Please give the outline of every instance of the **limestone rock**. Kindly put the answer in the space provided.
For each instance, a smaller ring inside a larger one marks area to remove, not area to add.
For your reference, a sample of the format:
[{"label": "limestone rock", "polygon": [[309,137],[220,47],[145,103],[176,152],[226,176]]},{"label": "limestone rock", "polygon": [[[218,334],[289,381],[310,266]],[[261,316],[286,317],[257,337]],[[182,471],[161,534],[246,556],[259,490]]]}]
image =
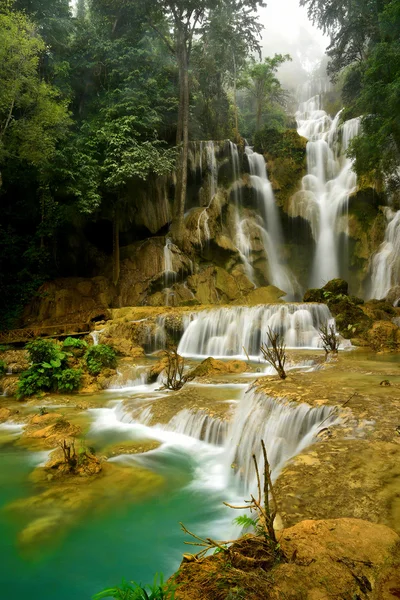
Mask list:
[{"label": "limestone rock", "polygon": [[282,298],[286,293],[278,288],[272,285],[258,288],[252,290],[242,299],[234,302],[234,304],[251,306],[255,306],[261,304],[274,304],[284,302]]},{"label": "limestone rock", "polygon": [[248,370],[248,366],[246,362],[238,360],[223,361],[210,357],[206,359],[189,373],[192,378],[214,375],[229,374],[239,374]]}]

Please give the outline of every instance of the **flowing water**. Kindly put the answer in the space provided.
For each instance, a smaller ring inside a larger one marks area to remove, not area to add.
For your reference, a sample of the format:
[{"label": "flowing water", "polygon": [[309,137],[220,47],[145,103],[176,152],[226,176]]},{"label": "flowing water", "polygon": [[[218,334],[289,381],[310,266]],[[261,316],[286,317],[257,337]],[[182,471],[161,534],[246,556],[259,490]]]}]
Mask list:
[{"label": "flowing water", "polygon": [[372,258],[371,265],[371,284],[369,292],[369,298],[384,299],[391,287],[400,284],[400,211],[395,212],[387,207],[386,210],[386,216],[388,223],[385,233],[385,237],[383,242],[378,250]]},{"label": "flowing water", "polygon": [[322,325],[327,324],[332,318],[330,311],[325,305],[313,304],[291,304],[287,303],[252,307],[240,307],[218,308],[211,310],[197,312],[184,317],[184,332],[179,344],[178,350],[181,355],[202,358],[209,356],[220,357],[236,357],[246,360],[247,354],[256,359],[261,358],[260,345],[267,342],[267,331],[269,327],[274,331],[279,332],[288,348],[321,348],[319,329]]},{"label": "flowing water", "polygon": [[[154,409],[158,402],[168,402],[170,392],[160,390],[161,378],[153,384],[148,383],[150,362],[135,367],[121,364],[111,390],[101,393],[103,407],[90,409],[85,414],[90,421],[86,440],[100,452],[108,445],[136,441],[156,440],[160,446],[144,454],[120,454],[109,461],[134,469],[141,468],[159,475],[164,481],[146,496],[127,503],[123,494],[104,506],[95,506],[49,546],[38,544],[28,553],[18,545],[18,535],[29,519],[29,508],[23,516],[11,518],[4,508],[9,502],[37,493],[27,476],[35,465],[43,464],[48,454],[29,452],[11,445],[9,436],[0,451],[0,549],[2,557],[2,592],[15,600],[24,600],[28,597],[44,600],[83,600],[104,587],[117,584],[123,577],[143,582],[151,581],[157,570],[169,575],[178,567],[184,547],[179,521],[201,536],[211,535],[219,539],[230,539],[241,532],[232,521],[238,515],[223,505],[223,501],[240,504],[256,490],[251,455],[260,453],[260,439],[264,437],[275,479],[285,462],[314,440],[320,429],[334,422],[336,417],[329,407],[312,408],[304,404],[294,404],[257,393],[248,386],[258,373],[242,374],[240,381],[210,384],[190,383],[185,388],[189,402],[194,392],[201,394],[203,409],[179,407],[166,422],[156,423]],[[331,317],[328,309],[321,305],[283,305],[269,307],[218,309],[192,315],[186,323],[180,346],[190,353],[201,355],[205,350],[205,336],[201,337],[202,329],[210,338],[214,355],[240,354],[242,343],[255,353],[254,345],[268,323],[280,329],[293,346],[317,346],[317,326]],[[2,428],[12,438],[20,434],[21,427],[7,424]],[[212,411],[224,407],[225,418],[215,416]],[[239,336],[232,335],[234,322]],[[307,370],[311,365],[307,360],[303,365]],[[43,517],[48,509],[43,505]]]},{"label": "flowing water", "polygon": [[[321,92],[301,102],[296,117],[298,125],[298,133],[309,140],[307,146],[307,175],[303,178],[301,191],[294,195],[289,212],[293,218],[300,216],[309,221],[316,244],[310,280],[310,287],[321,287],[329,280],[343,275],[343,266],[341,269],[340,252],[344,253],[347,237],[347,213],[349,196],[356,190],[356,176],[352,169],[352,161],[345,155],[350,142],[359,132],[359,119],[354,119],[341,123],[341,111],[332,119],[323,109],[321,103]],[[348,258],[344,256],[343,263],[348,264]]]}]

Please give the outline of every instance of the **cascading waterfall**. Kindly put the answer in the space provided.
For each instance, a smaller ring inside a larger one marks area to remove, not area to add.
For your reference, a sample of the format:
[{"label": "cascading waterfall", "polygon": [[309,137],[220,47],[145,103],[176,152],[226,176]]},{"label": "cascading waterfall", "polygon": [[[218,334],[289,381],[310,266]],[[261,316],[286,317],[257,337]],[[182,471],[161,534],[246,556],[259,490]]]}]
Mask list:
[{"label": "cascading waterfall", "polygon": [[347,212],[349,196],[355,191],[357,182],[355,173],[352,169],[352,161],[345,156],[350,142],[359,132],[359,119],[352,119],[340,124],[340,111],[333,120],[329,116],[321,107],[321,96],[318,94],[300,104],[296,117],[298,126],[298,133],[309,140],[307,147],[307,166],[308,174],[303,178],[301,191],[293,196],[290,213],[292,217],[301,217],[309,221],[316,245],[310,284],[311,287],[320,287],[329,280],[340,276],[339,243],[341,233],[347,234]]},{"label": "cascading waterfall", "polygon": [[216,157],[215,146],[213,141],[205,141],[201,147],[201,151],[205,146],[208,176],[209,192],[209,200],[207,205],[201,212],[198,219],[197,230],[198,241],[201,246],[203,242],[208,242],[210,238],[210,231],[208,223],[209,219],[208,210],[209,209],[217,191],[218,181],[218,167]]},{"label": "cascading waterfall", "polygon": [[385,233],[384,241],[372,258],[371,265],[371,284],[369,294],[369,298],[384,299],[391,287],[400,284],[400,211],[395,212],[387,207],[385,212],[388,223]]},{"label": "cascading waterfall", "polygon": [[246,352],[257,359],[261,359],[260,345],[267,342],[267,331],[268,327],[280,333],[288,348],[316,348],[321,347],[321,340],[319,334],[319,328],[332,320],[332,316],[327,306],[320,304],[291,304],[264,305],[253,307],[239,307],[219,308],[193,313],[185,317],[183,323],[184,331],[179,344],[178,351],[182,356],[203,357],[212,356],[218,358],[233,356],[246,359]]},{"label": "cascading waterfall", "polygon": [[252,248],[248,235],[246,235],[246,219],[241,219],[240,210],[242,203],[242,192],[240,184],[239,186],[240,172],[240,164],[238,146],[229,140],[229,145],[234,181],[232,189],[232,193],[235,205],[235,244],[245,268],[246,275],[253,284],[255,284],[254,277],[254,270],[249,259]]},{"label": "cascading waterfall", "polygon": [[261,439],[265,442],[268,457],[274,480],[287,461],[312,443],[322,426],[327,427],[335,422],[337,418],[332,407],[327,406],[312,408],[304,403],[299,404],[271,397],[253,390],[249,390],[244,395],[238,406],[231,424],[226,442],[226,467],[233,465],[245,492],[257,493],[257,485],[252,454],[256,455],[259,465],[263,464],[262,456]]},{"label": "cascading waterfall", "polygon": [[171,419],[167,426],[168,430],[177,432],[214,445],[223,445],[226,440],[228,428],[228,422],[223,420],[211,417],[203,410],[196,411],[188,409],[184,409]]},{"label": "cascading waterfall", "polygon": [[258,196],[263,225],[260,230],[266,253],[268,260],[268,278],[271,283],[286,292],[286,299],[293,299],[297,290],[298,286],[294,276],[290,271],[287,265],[280,261],[279,257],[279,253],[283,243],[283,237],[281,225],[272,187],[267,175],[266,164],[263,156],[255,152],[248,146],[245,149],[249,163],[251,183]]}]

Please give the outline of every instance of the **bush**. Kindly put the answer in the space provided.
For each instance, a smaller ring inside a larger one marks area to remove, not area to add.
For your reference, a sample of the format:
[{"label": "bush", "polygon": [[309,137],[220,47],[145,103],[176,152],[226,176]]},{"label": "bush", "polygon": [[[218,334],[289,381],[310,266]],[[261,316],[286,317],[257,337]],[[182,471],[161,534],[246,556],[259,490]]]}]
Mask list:
[{"label": "bush", "polygon": [[58,383],[58,390],[61,392],[71,392],[79,390],[81,386],[82,370],[80,369],[74,369],[66,369],[55,375]]},{"label": "bush", "polygon": [[0,361],[0,377],[3,377],[7,372],[7,365],[5,361],[1,360]]},{"label": "bush", "polygon": [[64,340],[63,345],[64,348],[73,349],[73,348],[80,349],[85,349],[89,346],[88,345],[86,341],[78,338],[68,337]]},{"label": "bush", "polygon": [[41,391],[48,391],[52,389],[53,385],[53,381],[50,371],[43,368],[37,368],[37,366],[32,366],[27,371],[23,372],[19,380],[16,395],[18,399],[22,399],[27,396],[31,396]]},{"label": "bush", "polygon": [[160,582],[157,581],[158,577],[156,574],[153,584],[143,586],[134,582],[129,582],[123,581],[120,587],[106,589],[97,594],[93,598],[93,600],[100,600],[106,598],[112,598],[115,600],[174,600],[175,598],[176,585],[171,582],[164,584],[162,575],[160,575]]},{"label": "bush", "polygon": [[33,364],[52,363],[52,361],[61,362],[66,356],[66,354],[62,353],[60,348],[58,344],[54,341],[38,339],[32,342],[31,342],[26,345],[26,349],[28,352],[31,360]]},{"label": "bush", "polygon": [[103,368],[116,368],[116,353],[110,346],[102,344],[98,344],[98,345],[90,347],[85,354],[85,358],[88,370],[92,375],[99,375]]}]

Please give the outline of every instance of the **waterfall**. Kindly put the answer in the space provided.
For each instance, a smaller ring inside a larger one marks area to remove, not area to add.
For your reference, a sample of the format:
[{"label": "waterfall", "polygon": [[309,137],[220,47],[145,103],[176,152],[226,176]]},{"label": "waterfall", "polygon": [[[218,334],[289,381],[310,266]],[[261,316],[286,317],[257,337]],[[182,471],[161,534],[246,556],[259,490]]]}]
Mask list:
[{"label": "waterfall", "polygon": [[235,243],[245,269],[245,272],[250,281],[255,285],[254,274],[254,270],[249,259],[252,249],[249,237],[246,233],[246,219],[241,219],[240,211],[242,204],[242,192],[240,184],[239,186],[240,172],[240,164],[238,146],[229,140],[229,148],[232,166],[234,183],[232,187],[232,193],[235,205]]},{"label": "waterfall", "polygon": [[263,465],[262,451],[260,441],[264,440],[274,480],[286,462],[311,444],[322,427],[327,427],[337,420],[333,407],[326,406],[313,408],[303,402],[299,404],[281,399],[274,398],[253,390],[248,390],[244,395],[236,410],[226,441],[226,460],[227,468],[233,466],[246,492],[251,491],[254,495],[257,491],[257,485],[252,455],[255,454],[259,465]]},{"label": "waterfall", "polygon": [[329,280],[340,276],[339,255],[339,245],[340,233],[347,233],[347,212],[349,196],[355,191],[357,182],[355,174],[352,169],[352,161],[345,156],[350,142],[359,133],[359,119],[352,119],[340,125],[340,112],[333,119],[321,108],[321,96],[318,94],[300,104],[296,117],[298,126],[298,133],[309,140],[307,146],[307,174],[302,181],[302,190],[293,196],[290,211],[292,217],[300,216],[309,221],[316,245],[310,283],[311,287],[320,287]]},{"label": "waterfall", "polygon": [[90,332],[89,336],[90,335],[92,337],[93,341],[93,345],[95,346],[99,344],[99,338],[100,334],[104,331],[104,328],[99,330]]},{"label": "waterfall", "polygon": [[198,241],[201,246],[203,241],[208,242],[211,236],[208,223],[209,219],[208,210],[209,209],[217,191],[218,181],[218,167],[216,157],[215,146],[213,141],[206,141],[201,146],[201,153],[205,146],[207,166],[208,176],[209,193],[208,202],[206,206],[201,212],[198,219],[197,230]]},{"label": "waterfall", "polygon": [[171,419],[167,426],[168,430],[187,435],[196,439],[201,440],[207,443],[215,445],[222,445],[225,443],[228,427],[228,422],[209,416],[206,411],[202,410],[195,411],[188,409],[184,409]]},{"label": "waterfall", "polygon": [[400,284],[400,210],[396,212],[387,207],[385,213],[388,223],[385,233],[384,240],[377,252],[373,255],[371,263],[371,283],[369,297],[379,299],[385,298],[391,287]]},{"label": "waterfall", "polygon": [[252,186],[256,192],[263,223],[263,227],[260,227],[261,237],[263,241],[268,261],[268,276],[269,282],[287,293],[286,299],[293,299],[297,290],[298,285],[293,275],[287,266],[280,261],[279,257],[279,253],[283,244],[283,237],[281,225],[272,187],[267,175],[266,164],[263,156],[255,152],[247,145],[246,149],[250,170],[250,178]]},{"label": "waterfall", "polygon": [[267,327],[279,332],[284,339],[286,346],[290,348],[316,348],[321,347],[321,341],[319,335],[319,329],[322,324],[326,324],[332,317],[327,306],[320,304],[276,304],[251,307],[239,307],[219,308],[192,313],[183,319],[184,331],[179,344],[178,351],[182,356],[203,357],[213,356],[217,358],[230,357],[238,357],[246,360],[246,352],[255,359],[261,359],[260,345],[267,342]]}]

